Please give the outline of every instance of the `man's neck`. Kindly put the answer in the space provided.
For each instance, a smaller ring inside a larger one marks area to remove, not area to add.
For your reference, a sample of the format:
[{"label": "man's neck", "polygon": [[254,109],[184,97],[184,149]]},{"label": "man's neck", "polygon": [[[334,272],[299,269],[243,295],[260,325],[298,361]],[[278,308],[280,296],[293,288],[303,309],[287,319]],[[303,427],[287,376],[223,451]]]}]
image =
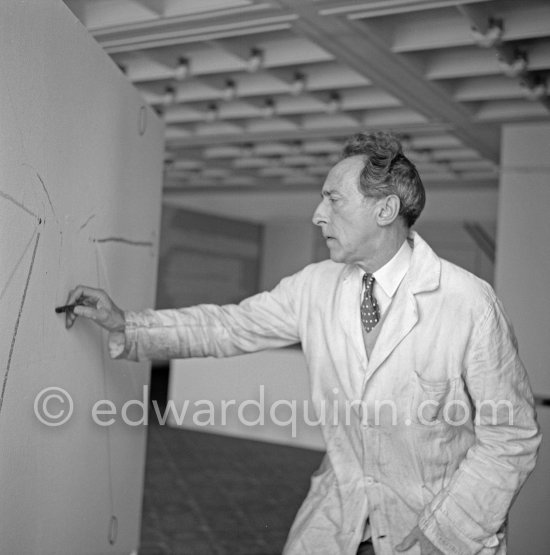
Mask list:
[{"label": "man's neck", "polygon": [[371,258],[358,264],[365,272],[373,273],[380,269],[392,259],[400,249],[407,237],[408,230],[403,228],[388,230],[381,238],[379,242],[379,246],[375,249]]}]

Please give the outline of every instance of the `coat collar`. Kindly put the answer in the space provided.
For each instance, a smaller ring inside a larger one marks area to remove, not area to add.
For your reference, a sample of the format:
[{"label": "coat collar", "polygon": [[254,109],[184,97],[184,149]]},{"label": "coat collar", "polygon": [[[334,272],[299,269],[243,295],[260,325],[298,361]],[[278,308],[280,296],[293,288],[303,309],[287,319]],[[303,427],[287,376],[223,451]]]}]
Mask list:
[{"label": "coat collar", "polygon": [[416,231],[410,231],[408,239],[412,244],[413,248],[413,252],[408,274],[405,278],[412,293],[416,294],[435,290],[439,287],[441,271],[441,260]]}]

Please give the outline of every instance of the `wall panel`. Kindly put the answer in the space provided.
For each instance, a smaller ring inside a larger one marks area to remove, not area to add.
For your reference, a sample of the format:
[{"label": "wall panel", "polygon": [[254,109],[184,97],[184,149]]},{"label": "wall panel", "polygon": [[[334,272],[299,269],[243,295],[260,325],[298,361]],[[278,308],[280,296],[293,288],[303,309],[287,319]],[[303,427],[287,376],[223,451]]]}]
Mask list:
[{"label": "wall panel", "polygon": [[[64,328],[64,318],[54,313],[54,307],[64,303],[69,290],[79,283],[106,288],[121,306],[140,308],[154,304],[162,164],[162,125],[125,78],[60,0],[3,0],[0,9],[0,255],[0,486],[3,501],[0,507],[0,554],[32,554],[131,553],[138,544],[146,428],[123,424],[119,413],[113,426],[99,426],[91,420],[94,402],[107,398],[119,412],[126,401],[142,398],[143,387],[149,381],[149,365],[109,361],[105,334],[88,322],[79,321],[69,332]],[[137,406],[128,414],[136,420],[140,414]]]}]

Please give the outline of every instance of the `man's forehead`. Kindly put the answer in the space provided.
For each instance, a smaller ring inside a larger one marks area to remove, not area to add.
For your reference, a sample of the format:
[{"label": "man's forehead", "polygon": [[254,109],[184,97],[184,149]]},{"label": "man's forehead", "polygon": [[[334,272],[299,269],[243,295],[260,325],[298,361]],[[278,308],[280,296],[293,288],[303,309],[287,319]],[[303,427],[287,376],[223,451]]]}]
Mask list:
[{"label": "man's forehead", "polygon": [[347,175],[351,175],[353,177],[358,176],[364,165],[365,157],[360,155],[356,155],[351,157],[346,158],[340,161],[331,169],[330,173],[341,176]]},{"label": "man's forehead", "polygon": [[351,184],[358,185],[359,175],[364,165],[364,157],[359,155],[343,159],[331,168],[328,174],[322,189],[322,194],[332,191],[337,191]]}]

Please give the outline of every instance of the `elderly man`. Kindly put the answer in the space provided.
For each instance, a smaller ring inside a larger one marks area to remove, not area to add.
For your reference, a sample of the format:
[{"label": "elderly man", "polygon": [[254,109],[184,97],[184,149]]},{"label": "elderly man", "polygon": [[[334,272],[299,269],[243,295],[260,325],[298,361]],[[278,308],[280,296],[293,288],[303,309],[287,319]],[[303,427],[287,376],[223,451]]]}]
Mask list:
[{"label": "elderly man", "polygon": [[263,292],[232,306],[201,305],[177,310],[122,312],[103,291],[79,286],[69,295],[68,303],[83,303],[66,316],[69,328],[77,316],[89,317],[110,331],[111,355],[130,359],[229,356],[301,342],[309,367],[312,401],[319,414],[324,411],[323,431],[327,452],[289,534],[285,549],[286,555],[389,554],[501,554],[506,552],[506,520],[510,505],[534,465],[540,438],[528,379],[520,361],[512,329],[491,287],[470,273],[438,257],[412,228],[426,201],[423,185],[414,165],[404,156],[399,142],[393,135],[380,132],[354,136],[344,147],[342,158],[330,171],[322,189],[322,199],[313,216],[327,242],[331,260],[311,265],[283,280],[270,292]]}]

